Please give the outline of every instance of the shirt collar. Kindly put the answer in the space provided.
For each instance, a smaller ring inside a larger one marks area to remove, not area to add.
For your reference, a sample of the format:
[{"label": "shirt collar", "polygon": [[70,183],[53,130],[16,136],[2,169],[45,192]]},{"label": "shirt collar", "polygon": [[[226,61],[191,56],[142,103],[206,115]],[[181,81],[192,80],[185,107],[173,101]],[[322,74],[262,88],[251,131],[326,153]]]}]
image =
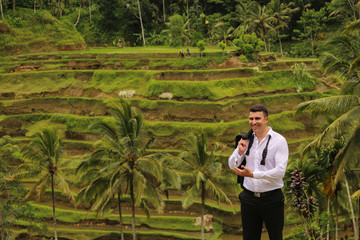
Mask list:
[{"label": "shirt collar", "polygon": [[[265,136],[265,138],[268,134],[269,135],[273,137],[274,132],[270,126],[268,126],[269,130]],[[252,133],[254,137],[256,137],[255,132]]]}]

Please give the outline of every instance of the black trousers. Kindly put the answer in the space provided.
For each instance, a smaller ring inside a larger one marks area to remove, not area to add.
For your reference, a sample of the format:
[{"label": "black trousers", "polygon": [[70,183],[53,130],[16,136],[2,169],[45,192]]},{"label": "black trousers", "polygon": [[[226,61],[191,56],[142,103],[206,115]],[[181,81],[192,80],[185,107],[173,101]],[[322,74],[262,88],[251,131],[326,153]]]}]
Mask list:
[{"label": "black trousers", "polygon": [[264,221],[268,232],[270,240],[281,240],[283,239],[282,235],[284,223],[284,196],[281,190],[279,189],[265,196],[257,197],[250,193],[246,191],[240,193],[239,197],[241,204],[241,213],[243,229],[243,240],[260,240],[261,238],[262,227]]}]

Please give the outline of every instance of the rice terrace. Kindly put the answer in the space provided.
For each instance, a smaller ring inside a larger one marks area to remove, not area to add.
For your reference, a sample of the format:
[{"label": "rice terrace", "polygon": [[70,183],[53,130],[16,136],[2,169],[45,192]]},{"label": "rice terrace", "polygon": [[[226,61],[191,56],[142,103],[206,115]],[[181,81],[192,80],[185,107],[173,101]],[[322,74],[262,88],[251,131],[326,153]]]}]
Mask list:
[{"label": "rice terrace", "polygon": [[[109,240],[117,239],[164,240],[217,239],[228,240],[243,239],[239,194],[242,190],[234,173],[229,169],[228,160],[234,149],[235,136],[249,131],[249,108],[259,103],[269,108],[269,126],[287,139],[290,155],[282,190],[285,196],[285,220],[283,234],[285,240],[359,239],[360,186],[359,182],[360,138],[360,94],[359,82],[360,30],[359,25],[360,3],[353,0],[355,14],[343,19],[345,13],[334,9],[345,1],[328,1],[319,7],[314,1],[293,8],[290,2],[276,0],[266,1],[204,1],[102,1],[62,1],[0,0],[1,11],[0,32],[0,240],[15,239]],[[240,15],[255,8],[266,10],[269,27],[258,28]],[[288,10],[282,18],[286,26],[276,21],[275,5]],[[311,26],[319,13],[324,26]],[[261,239],[270,240],[264,224]]]}]

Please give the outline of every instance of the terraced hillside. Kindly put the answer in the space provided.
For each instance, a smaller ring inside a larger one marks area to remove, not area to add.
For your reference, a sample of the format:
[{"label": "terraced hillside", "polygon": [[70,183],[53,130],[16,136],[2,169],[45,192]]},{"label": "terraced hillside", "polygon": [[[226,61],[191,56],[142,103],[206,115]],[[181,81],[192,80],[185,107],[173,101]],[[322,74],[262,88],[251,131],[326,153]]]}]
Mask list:
[{"label": "terraced hillside", "polygon": [[[10,135],[21,144],[28,142],[32,134],[47,126],[55,126],[65,138],[67,158],[74,158],[74,169],[83,156],[93,150],[94,143],[99,139],[99,135],[88,128],[91,123],[102,119],[113,121],[108,110],[118,102],[119,94],[141,110],[145,119],[147,135],[156,139],[150,151],[165,151],[175,153],[182,147],[178,138],[188,131],[203,128],[207,132],[210,143],[219,142],[218,153],[226,165],[226,158],[232,151],[234,135],[248,130],[247,116],[249,107],[255,104],[265,104],[270,110],[270,125],[287,138],[293,155],[296,151],[299,145],[312,139],[320,130],[310,116],[295,114],[296,105],[304,101],[323,97],[333,94],[338,89],[336,79],[322,76],[317,59],[277,59],[273,56],[263,57],[261,63],[243,63],[235,56],[231,54],[224,56],[219,53],[213,53],[201,58],[195,56],[181,59],[174,53],[145,54],[128,54],[119,49],[117,53],[110,54],[94,53],[61,53],[24,55],[1,58],[0,65],[0,136]],[[200,239],[200,227],[194,225],[196,217],[199,216],[199,203],[184,211],[181,207],[181,199],[182,193],[174,190],[170,192],[166,205],[165,213],[161,216],[151,209],[151,218],[147,219],[141,209],[137,210],[138,217],[137,221],[139,239]],[[119,222],[115,211],[104,219],[97,219],[94,214],[85,219],[87,206],[80,206],[75,210],[59,192],[57,198],[59,226],[59,236],[70,239],[115,239],[119,231]],[[209,200],[206,212],[213,215],[213,229],[207,232],[207,238],[216,239],[238,239],[241,224],[239,214],[234,214],[229,206],[222,204],[218,206],[215,201]],[[52,215],[48,199],[32,202],[39,216],[50,219]],[[294,72],[293,65],[301,62],[306,64],[306,73],[310,77],[305,81],[299,80]],[[130,206],[126,205],[125,214],[126,234],[130,237]],[[75,185],[72,190],[76,193],[80,187],[73,176]],[[235,193],[232,199],[238,211],[238,202]],[[21,223],[16,231],[21,232]],[[31,181],[25,184],[31,186]]]}]

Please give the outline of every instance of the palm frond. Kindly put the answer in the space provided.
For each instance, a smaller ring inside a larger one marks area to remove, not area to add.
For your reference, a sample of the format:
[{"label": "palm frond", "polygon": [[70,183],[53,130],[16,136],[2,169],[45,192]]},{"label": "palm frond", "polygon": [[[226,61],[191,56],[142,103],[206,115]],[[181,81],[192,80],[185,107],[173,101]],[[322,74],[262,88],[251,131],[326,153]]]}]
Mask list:
[{"label": "palm frond", "polygon": [[331,73],[335,73],[346,74],[349,70],[350,64],[348,61],[338,57],[332,53],[327,52],[323,52],[320,57],[320,62],[322,63],[322,67],[324,71],[324,74]]},{"label": "palm frond", "polygon": [[360,105],[360,98],[356,96],[352,95],[341,95],[339,96],[335,96],[318,99],[310,101],[304,102],[298,105],[297,109],[297,113],[305,112],[309,112],[317,114],[323,114],[328,115],[330,114],[335,115],[345,113],[356,106]]},{"label": "palm frond", "polygon": [[162,168],[155,159],[151,159],[150,155],[145,157],[140,158],[136,161],[136,165],[140,168],[142,172],[144,172],[148,173],[157,179],[157,180],[161,182],[162,180]]},{"label": "palm frond", "polygon": [[185,209],[192,205],[195,200],[196,197],[199,196],[200,192],[196,185],[194,185],[188,189],[187,190],[184,194],[184,196],[182,200],[182,207]]},{"label": "palm frond", "polygon": [[[206,183],[206,188],[207,188],[213,193],[216,198],[218,202],[219,205],[222,198],[226,201],[224,202],[226,202],[231,205],[232,208],[233,206],[232,202],[224,191],[214,182],[210,180],[209,179]],[[233,212],[235,212],[235,210],[233,207]]]},{"label": "palm frond", "polygon": [[342,177],[344,172],[345,168],[351,166],[359,166],[359,162],[360,146],[359,141],[360,143],[360,124],[358,124],[358,125],[350,139],[349,139],[344,147],[337,155],[335,159],[334,168],[337,169],[336,175],[335,178],[335,183],[338,183]]},{"label": "palm frond", "polygon": [[135,198],[135,204],[138,205],[140,204],[141,200],[141,196],[143,196],[144,191],[146,184],[146,179],[144,175],[141,172],[134,169],[132,173],[133,177],[132,181],[133,183],[135,194],[134,192]]},{"label": "palm frond", "polygon": [[327,141],[331,139],[337,138],[337,139],[343,136],[345,136],[353,131],[353,130],[358,124],[360,120],[360,106],[356,106],[344,114],[342,115],[337,119],[329,126],[322,132],[319,144],[323,141]]},{"label": "palm frond", "polygon": [[353,198],[357,198],[360,199],[360,190],[357,190],[357,191],[353,193],[351,197]]},{"label": "palm frond", "polygon": [[163,212],[165,205],[165,204],[160,193],[158,188],[156,188],[153,184],[148,181],[147,180],[144,193],[148,198],[156,209],[157,209],[158,213],[163,213]]},{"label": "palm frond", "polygon": [[351,64],[350,68],[350,72],[360,71],[360,57],[357,57]]},{"label": "palm frond", "polygon": [[61,176],[61,175],[58,174],[54,175],[54,183],[70,200],[74,205],[76,208],[76,201],[74,195],[70,189],[68,182]]},{"label": "palm frond", "polygon": [[352,33],[356,31],[360,31],[360,20],[358,20],[360,19],[356,20],[352,22],[346,26],[343,32],[343,34],[347,34]]},{"label": "palm frond", "polygon": [[47,174],[45,175],[34,184],[34,185],[24,198],[25,200],[29,198],[39,187],[40,186],[45,183],[43,182],[47,182],[49,175]]}]

